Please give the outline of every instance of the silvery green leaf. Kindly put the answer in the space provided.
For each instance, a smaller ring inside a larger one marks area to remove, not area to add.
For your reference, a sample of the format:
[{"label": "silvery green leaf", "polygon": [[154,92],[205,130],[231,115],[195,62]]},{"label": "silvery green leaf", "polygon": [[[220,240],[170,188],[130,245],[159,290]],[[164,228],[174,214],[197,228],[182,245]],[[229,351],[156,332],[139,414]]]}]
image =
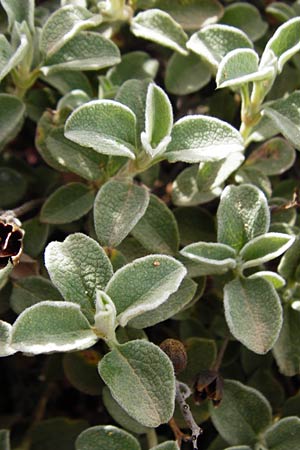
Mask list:
[{"label": "silvery green leaf", "polygon": [[237,3],[230,5],[225,8],[225,12],[221,20],[221,22],[226,24],[240,29],[244,31],[249,37],[253,41],[260,39],[266,32],[268,28],[267,22],[263,21],[260,13],[258,9],[252,4],[250,2],[248,3],[237,2]]},{"label": "silvery green leaf", "polygon": [[177,224],[173,214],[163,201],[162,201],[156,196],[151,194],[149,203],[145,213],[132,230],[132,234],[145,248],[151,252],[168,254],[173,255],[178,251],[179,245],[179,234]]},{"label": "silvery green leaf", "polygon": [[264,80],[273,77],[274,73],[273,67],[267,66],[261,69],[258,67],[259,56],[253,49],[235,49],[228,53],[222,60],[218,68],[216,79],[217,87],[221,88],[239,86],[251,82]]},{"label": "silvery green leaf", "polygon": [[110,81],[116,86],[120,86],[128,80],[133,79],[143,80],[149,78],[154,79],[157,73],[159,62],[155,59],[151,59],[148,53],[140,51],[135,51],[122,55],[122,59],[120,63],[116,66],[112,68],[107,72],[107,76]]},{"label": "silvery green leaf", "polygon": [[94,192],[86,185],[82,183],[74,182],[60,187],[49,196],[43,205],[40,214],[40,220],[45,223],[56,224],[63,224],[72,222],[79,219],[86,214],[92,209],[94,201]]},{"label": "silvery green leaf", "polygon": [[127,432],[114,426],[108,425],[104,426],[95,426],[87,429],[82,432],[78,437],[76,441],[76,450],[103,450],[105,447],[105,450],[141,450],[139,443],[136,438],[131,435]]},{"label": "silvery green leaf", "polygon": [[20,24],[24,21],[27,22],[30,29],[34,31],[34,11],[35,7],[34,4],[34,0],[1,0],[1,3],[8,16],[9,28],[12,29],[16,21]]},{"label": "silvery green leaf", "polygon": [[230,154],[236,152],[241,152],[244,148],[242,137],[237,130],[227,123],[217,118],[201,115],[190,115],[177,121],[174,126],[171,135],[171,141],[164,155],[171,162],[181,161],[191,163],[207,161],[213,161],[226,158]]},{"label": "silvery green leaf", "polygon": [[149,428],[142,425],[127,414],[127,413],[117,402],[112,396],[107,386],[105,386],[102,392],[103,403],[108,412],[115,422],[116,422],[121,426],[127,430],[138,435],[147,433],[149,430]]},{"label": "silvery green leaf", "polygon": [[167,441],[154,447],[151,447],[151,450],[180,450],[178,445],[177,442],[173,441]]},{"label": "silvery green leaf", "polygon": [[5,38],[0,35],[1,52],[0,63],[0,81],[13,69],[20,64],[21,66],[25,66],[25,70],[29,71],[32,57],[32,38],[27,24],[24,22],[21,24],[15,23],[12,33],[12,44],[10,45]]},{"label": "silvery green leaf", "polygon": [[1,429],[0,432],[0,449],[3,450],[9,450],[11,449],[10,444],[10,431],[5,429]]},{"label": "silvery green leaf", "polygon": [[246,243],[241,250],[239,254],[242,260],[242,265],[243,269],[259,265],[276,258],[282,254],[291,247],[295,240],[295,236],[292,236],[287,234],[270,232],[271,233],[266,233],[256,237]]},{"label": "silvery green leaf", "polygon": [[28,308],[19,315],[12,328],[12,332],[11,345],[15,350],[31,354],[49,353],[59,351],[69,351],[88,348],[96,342],[98,338],[92,330],[88,321],[80,310],[80,306],[70,302],[44,301],[32,306]]},{"label": "silvery green leaf", "polygon": [[129,181],[110,180],[101,187],[96,197],[94,205],[94,221],[96,234],[101,244],[110,247],[114,247],[120,244],[123,240],[131,231],[144,214],[149,204],[149,191],[143,186],[139,186]]},{"label": "silvery green leaf", "polygon": [[272,192],[272,186],[271,182],[269,178],[263,171],[251,166],[243,165],[238,169],[234,175],[234,179],[237,184],[251,184],[257,187],[263,192],[267,199],[270,199]]},{"label": "silvery green leaf", "polygon": [[66,109],[73,110],[85,103],[86,103],[91,100],[90,96],[84,91],[80,89],[74,89],[66,94],[58,101],[56,110],[57,109],[59,111],[63,109]]},{"label": "silvery green leaf", "polygon": [[90,82],[87,76],[82,72],[76,72],[71,70],[67,70],[61,69],[63,70],[58,70],[51,74],[46,77],[41,76],[45,81],[47,78],[47,83],[54,87],[56,89],[63,95],[75,89],[80,89],[84,91],[91,97],[93,96],[93,90]]},{"label": "silvery green leaf", "polygon": [[270,222],[270,214],[268,204],[265,196],[259,189],[252,185],[248,184],[244,184],[239,186],[229,185],[223,190],[217,214],[218,228],[218,241],[228,245],[239,251],[247,242],[255,237],[268,231]]},{"label": "silvery green leaf", "polygon": [[171,104],[168,97],[162,89],[153,83],[151,83],[148,88],[146,100],[145,115],[145,130],[141,135],[141,139],[144,149],[152,158],[164,152],[165,149],[170,141],[170,135],[173,123],[173,113]]},{"label": "silvery green leaf", "polygon": [[261,277],[265,279],[271,283],[274,287],[276,290],[280,289],[285,286],[286,282],[285,279],[275,272],[269,271],[260,271],[255,273],[248,277],[248,278],[253,279],[251,278]]},{"label": "silvery green leaf", "polygon": [[295,240],[294,244],[292,246],[285,254],[282,258],[278,267],[279,273],[286,279],[290,279],[293,281],[298,281],[296,273],[297,268],[300,263],[300,237],[298,236]]},{"label": "silvery green leaf", "polygon": [[115,304],[117,311],[117,319],[121,326],[125,326],[129,321],[135,317],[158,307],[168,300],[169,296],[177,291],[183,279],[187,272],[183,265],[172,257],[163,255],[150,255],[135,260],[120,269],[115,273],[106,287],[106,291]]},{"label": "silvery green leaf", "polygon": [[9,94],[0,94],[0,149],[4,148],[5,145],[10,141],[17,135],[21,128],[23,123],[25,110],[25,106],[21,100],[17,97]]},{"label": "silvery green leaf", "polygon": [[231,51],[238,48],[253,48],[253,45],[251,41],[244,32],[236,28],[227,25],[217,24],[209,25],[192,35],[187,43],[187,48],[197,54],[214,68],[215,72],[218,68],[218,66],[224,56]]},{"label": "silvery green leaf", "polygon": [[266,13],[276,18],[277,21],[281,22],[285,22],[294,17],[295,17],[295,10],[290,6],[282,2],[278,1],[270,4],[266,7]]},{"label": "silvery green leaf", "polygon": [[282,419],[274,423],[266,432],[264,438],[269,450],[297,450],[299,446],[300,434],[300,418],[295,416],[291,416]]},{"label": "silvery green leaf", "polygon": [[131,22],[131,30],[135,36],[143,38],[157,43],[172,49],[184,55],[188,53],[185,45],[187,40],[187,36],[180,25],[167,13],[159,9],[150,9],[146,11],[141,12],[134,17]]},{"label": "silvery green leaf", "polygon": [[127,107],[117,102],[109,100],[96,100],[87,103],[76,109],[70,116],[66,122],[65,129],[65,136],[72,141],[85,147],[90,147],[100,153],[111,155],[125,156],[135,160],[134,150],[135,152],[135,134],[136,118],[133,112]]},{"label": "silvery green leaf", "polygon": [[175,205],[180,206],[192,206],[201,204],[206,203],[219,196],[222,192],[222,188],[219,186],[215,187],[212,189],[203,190],[199,190],[198,183],[198,165],[194,165],[183,170],[176,179],[173,184],[172,195],[172,200]]},{"label": "silvery green leaf", "polygon": [[51,56],[55,53],[78,33],[87,28],[94,27],[100,24],[102,20],[101,14],[93,14],[83,7],[71,5],[67,5],[56,10],[49,18],[42,28],[42,32],[40,40],[40,48],[47,58]]},{"label": "silvery green leaf", "polygon": [[228,157],[218,161],[201,162],[199,165],[199,170],[197,176],[197,182],[199,191],[212,190],[216,188],[222,184],[233,172],[239,168],[244,160],[244,155],[239,152],[235,152],[228,155]]},{"label": "silvery green leaf", "polygon": [[[8,356],[13,354],[17,352],[16,351],[15,349],[11,347],[11,340],[12,328],[11,324],[8,323],[2,320],[0,320],[0,357]],[[0,442],[1,444],[1,440],[0,438]],[[0,448],[1,450],[1,445]]]},{"label": "silvery green leaf", "polygon": [[224,286],[224,304],[226,321],[233,336],[253,352],[260,354],[265,354],[273,347],[279,335],[282,324],[282,309],[279,297],[273,285],[265,279],[256,277],[258,278],[237,278]]},{"label": "silvery green leaf", "polygon": [[54,54],[45,60],[41,72],[46,76],[62,70],[73,70],[77,71],[90,70],[99,70],[120,63],[120,53],[118,48],[113,42],[106,38],[95,32],[80,32],[67,42]]},{"label": "silvery green leaf", "polygon": [[235,250],[231,247],[220,243],[216,243],[198,242],[189,245],[183,248],[180,253],[187,258],[189,258],[199,264],[199,269],[203,272],[202,275],[219,274],[225,273],[227,271],[236,267],[236,254]]},{"label": "silvery green leaf", "polygon": [[168,299],[162,304],[153,310],[144,313],[130,320],[129,325],[131,327],[141,329],[151,326],[166,320],[170,318],[179,312],[187,305],[190,303],[196,293],[197,285],[195,282],[188,278],[184,278],[177,291],[170,295]]},{"label": "silvery green leaf", "polygon": [[299,344],[298,346],[300,335],[300,312],[298,306],[299,301],[297,300],[291,304],[285,304],[283,308],[283,325],[278,339],[273,349],[273,353],[280,372],[286,376],[293,376],[299,374],[300,370],[300,357]]},{"label": "silvery green leaf", "polygon": [[283,173],[293,166],[296,156],[295,150],[286,140],[279,137],[276,137],[266,142],[256,149],[250,154],[246,161],[246,165],[252,167],[259,169],[267,175],[277,175]]},{"label": "silvery green leaf", "polygon": [[96,309],[95,314],[95,320],[94,329],[96,330],[97,336],[109,342],[115,340],[115,329],[117,325],[116,320],[116,309],[114,304],[107,294],[99,289],[98,289],[96,293],[95,305]]},{"label": "silvery green leaf", "polygon": [[61,293],[66,301],[77,303],[81,306],[83,312],[88,316],[89,320],[93,320],[94,315],[96,294],[97,289],[103,290],[111,277],[113,272],[110,261],[106,254],[99,244],[91,238],[81,233],[75,233],[68,236],[63,243],[56,241],[49,243],[45,251],[45,264],[50,276],[51,280]]},{"label": "silvery green leaf", "polygon": [[121,345],[115,346],[113,350],[104,356],[99,364],[99,372],[103,380],[109,388],[113,397],[128,414],[140,423],[148,427],[156,427],[163,423],[168,422],[172,416],[174,410],[175,390],[175,385],[174,370],[171,362],[167,355],[155,345],[149,342],[142,340],[135,340]]},{"label": "silvery green leaf", "polygon": [[[230,380],[225,380],[223,398],[219,408],[211,408],[212,420],[214,425],[222,437],[231,445],[236,445],[247,444],[254,445],[263,431],[272,424],[272,413],[270,404],[260,392],[253,388],[244,385],[238,381]],[[239,426],[235,426],[238,422]]]},{"label": "silvery green leaf", "polygon": [[278,70],[279,74],[281,72],[285,63],[296,53],[300,50],[299,34],[300,30],[300,17],[296,17],[289,20],[279,27],[268,42],[265,48],[264,52],[262,56],[262,64],[267,58],[270,51],[277,57]]}]

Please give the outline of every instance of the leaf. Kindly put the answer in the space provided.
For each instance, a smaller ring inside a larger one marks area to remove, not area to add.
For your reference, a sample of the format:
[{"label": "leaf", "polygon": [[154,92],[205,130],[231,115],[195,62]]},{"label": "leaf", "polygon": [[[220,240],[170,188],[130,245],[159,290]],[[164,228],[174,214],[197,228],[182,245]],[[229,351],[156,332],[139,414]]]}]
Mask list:
[{"label": "leaf", "polygon": [[106,291],[113,301],[117,310],[117,319],[121,326],[125,326],[130,320],[139,315],[152,310],[163,304],[179,287],[183,279],[186,274],[186,270],[183,265],[172,257],[161,255],[151,255],[137,259],[118,270],[111,279],[107,286]]},{"label": "leaf", "polygon": [[66,301],[77,303],[81,306],[83,312],[88,316],[89,320],[93,320],[95,308],[96,290],[105,288],[113,273],[111,264],[106,254],[97,242],[85,235],[80,233],[75,233],[68,236],[63,243],[56,241],[49,243],[45,251],[45,264],[50,276],[51,281],[57,288],[63,296]]},{"label": "leaf", "polygon": [[300,18],[296,17],[289,20],[279,27],[268,42],[265,48],[264,52],[262,56],[262,63],[267,60],[270,53],[274,54],[277,59],[278,70],[279,74],[282,70],[285,63],[296,53],[300,50],[299,34],[300,26]]},{"label": "leaf", "polygon": [[202,275],[219,274],[225,273],[225,272],[236,267],[236,253],[234,249],[227,245],[222,244],[218,243],[214,243],[199,242],[188,245],[183,249],[179,252],[184,256],[196,262]]},{"label": "leaf", "polygon": [[177,442],[173,441],[167,441],[154,447],[151,447],[151,450],[179,450],[179,446],[178,446]]},{"label": "leaf", "polygon": [[222,59],[217,72],[216,79],[217,87],[221,88],[239,86],[251,82],[259,81],[272,78],[274,74],[274,70],[272,66],[267,66],[261,69],[258,67],[259,56],[253,49],[235,49],[230,52]]},{"label": "leaf", "polygon": [[283,325],[278,339],[273,349],[273,354],[281,373],[287,376],[293,376],[300,373],[300,354],[298,342],[299,342],[300,318],[300,314],[299,309],[293,308],[293,303],[284,305],[283,310]]},{"label": "leaf", "polygon": [[280,289],[285,286],[286,282],[285,279],[275,272],[269,271],[260,271],[255,273],[248,277],[251,278],[261,277],[263,278],[270,282],[274,287],[276,290]]},{"label": "leaf", "polygon": [[185,46],[187,40],[187,36],[180,25],[167,13],[159,9],[151,9],[141,12],[134,17],[131,22],[131,30],[134,35],[152,41],[176,51],[184,55],[188,53]]},{"label": "leaf", "polygon": [[76,72],[71,70],[57,69],[55,72],[50,74],[45,77],[42,76],[43,79],[47,80],[47,83],[54,87],[63,95],[75,89],[80,89],[84,91],[91,97],[93,96],[93,92],[91,84],[88,78],[84,73],[80,72]]},{"label": "leaf", "polygon": [[17,135],[21,128],[23,123],[25,110],[25,106],[21,100],[13,95],[0,93],[0,150]]},{"label": "leaf", "polygon": [[132,234],[143,246],[145,248],[151,252],[161,253],[173,255],[178,251],[179,245],[179,236],[177,224],[173,214],[163,201],[161,201],[157,196],[150,194],[150,201],[145,213],[132,230]]},{"label": "leaf", "polygon": [[171,141],[164,154],[170,162],[182,161],[190,163],[206,161],[213,161],[226,158],[230,154],[236,152],[241,152],[244,148],[242,139],[240,134],[237,130],[227,123],[221,120],[212,117],[201,115],[190,115],[177,121],[174,126],[171,135]]},{"label": "leaf", "polygon": [[231,332],[235,338],[241,342],[252,351],[259,354],[265,354],[273,347],[278,337],[282,324],[282,310],[280,300],[276,291],[272,284],[263,278],[237,278],[224,286],[224,304],[226,320]]},{"label": "leaf", "polygon": [[238,251],[250,240],[258,235],[268,232],[270,221],[270,215],[267,201],[264,195],[259,189],[252,185],[248,184],[244,184],[240,186],[229,185],[223,190],[217,214],[218,228],[218,242],[229,245]]},{"label": "leaf", "polygon": [[[218,408],[211,409],[213,423],[222,437],[231,445],[235,445],[248,444],[253,445],[259,439],[259,435],[271,424],[272,418],[271,408],[268,402],[260,392],[237,381],[229,380],[225,380],[224,387],[223,400]],[[235,426],[238,422],[239,426]]]},{"label": "leaf", "polygon": [[80,89],[75,89],[67,93],[58,101],[57,105],[57,109],[61,114],[62,110],[67,109],[72,111],[83,104],[86,103],[91,100],[90,96],[84,91]]},{"label": "leaf", "polygon": [[10,432],[9,430],[1,429],[0,432],[0,450],[9,450],[11,449],[10,444]]},{"label": "leaf", "polygon": [[30,47],[29,36],[29,30],[24,21],[21,26],[17,24],[14,27],[13,32],[14,34],[13,45],[10,45],[4,35],[0,35],[0,44],[1,48],[0,63],[0,81],[14,68],[19,64],[24,63],[25,60]]},{"label": "leaf", "polygon": [[270,450],[284,450],[288,449],[291,450],[295,450],[299,447],[300,431],[300,419],[297,417],[287,417],[278,421],[271,427],[267,431],[265,435],[265,440]]},{"label": "leaf", "polygon": [[101,15],[92,14],[86,9],[79,6],[67,5],[58,9],[52,14],[50,16],[43,27],[40,39],[40,49],[46,56],[48,58],[55,53],[78,33],[83,30],[90,27],[94,27],[100,24],[102,20]]},{"label": "leaf", "polygon": [[294,244],[292,246],[285,254],[282,258],[278,267],[278,271],[286,280],[290,279],[293,281],[299,281],[297,278],[297,268],[300,263],[300,237],[298,236],[295,240]]},{"label": "leaf", "polygon": [[32,306],[21,313],[13,325],[11,345],[15,350],[32,354],[49,353],[57,351],[69,351],[87,348],[93,345],[99,339],[92,330],[88,321],[80,310],[80,306],[70,302],[44,301]]},{"label": "leaf", "polygon": [[41,223],[38,217],[33,217],[35,218],[30,219],[22,224],[22,228],[24,229],[25,233],[23,240],[23,244],[24,252],[30,256],[34,258],[38,256],[44,249],[46,244],[49,232],[49,225]]},{"label": "leaf", "polygon": [[142,450],[136,438],[131,435],[125,431],[117,428],[117,427],[109,425],[104,426],[97,426],[91,427],[83,431],[78,437],[76,441],[76,450],[101,450],[105,448],[107,450]]},{"label": "leaf", "polygon": [[266,12],[276,18],[277,21],[281,22],[285,22],[290,19],[290,18],[295,17],[295,13],[294,9],[290,6],[282,2],[278,1],[279,2],[269,4],[266,9]]},{"label": "leaf", "polygon": [[129,326],[134,328],[141,329],[155,325],[170,318],[182,310],[187,305],[191,302],[196,292],[197,286],[195,282],[188,278],[184,278],[177,291],[170,295],[168,299],[158,307],[152,310],[146,312],[136,317],[129,321]]},{"label": "leaf", "polygon": [[114,398],[127,413],[141,424],[150,427],[156,427],[163,423],[168,422],[172,416],[174,410],[175,390],[175,382],[173,366],[169,358],[165,353],[152,343],[141,340],[136,340],[117,346],[102,359],[99,364],[99,372],[103,380],[108,386]]},{"label": "leaf", "polygon": [[[10,324],[2,320],[0,320],[0,357],[9,356],[15,353],[16,351],[11,345],[11,341],[12,327]],[[0,436],[0,450],[2,450],[1,445],[1,433]]]},{"label": "leaf", "polygon": [[250,167],[245,166],[241,166],[235,174],[234,179],[237,184],[251,184],[259,188],[268,199],[272,196],[272,186],[270,180],[266,174],[258,169]]},{"label": "leaf", "polygon": [[81,106],[72,113],[66,122],[65,129],[65,136],[72,141],[85,147],[90,147],[100,153],[111,155],[125,156],[134,159],[136,118],[132,111],[127,107],[114,101],[108,100],[95,100]]},{"label": "leaf", "polygon": [[261,38],[266,32],[268,28],[268,24],[262,20],[259,10],[255,6],[250,3],[237,2],[236,4],[230,5],[225,8],[225,12],[221,20],[222,23],[238,28],[239,28],[247,34],[252,41],[255,41]]},{"label": "leaf", "polygon": [[182,381],[187,383],[191,383],[195,381],[201,371],[210,369],[213,365],[216,359],[217,355],[217,347],[215,341],[211,339],[200,338],[196,337],[192,337],[187,339],[184,344],[186,349],[187,355],[187,365],[185,370],[180,373],[178,377]]},{"label": "leaf", "polygon": [[112,396],[107,386],[105,386],[102,393],[103,402],[105,407],[112,418],[116,422],[124,428],[129,431],[136,434],[144,434],[148,432],[149,428],[142,425],[135,420],[131,417],[125,411],[116,401]]},{"label": "leaf", "polygon": [[103,387],[103,384],[99,376],[97,368],[98,363],[101,357],[99,353],[94,350],[85,350],[83,351],[67,353],[63,357],[63,368],[64,374],[69,383],[79,391],[89,395],[101,395]]},{"label": "leaf", "polygon": [[46,77],[50,74],[63,70],[74,70],[78,71],[89,70],[98,70],[109,67],[120,62],[120,53],[118,47],[111,41],[105,38],[98,33],[92,32],[81,32],[67,42],[52,56],[46,59],[43,66],[40,70]]},{"label": "leaf", "polygon": [[120,63],[116,66],[108,70],[107,75],[108,79],[116,86],[120,86],[127,81],[133,79],[142,80],[150,78],[150,79],[154,79],[157,73],[158,67],[158,61],[150,57],[148,53],[140,51],[135,51],[122,55],[122,59]]},{"label": "leaf", "polygon": [[75,442],[77,435],[89,426],[86,420],[73,419],[62,417],[58,417],[56,418],[40,421],[34,426],[30,436],[32,442],[31,446],[31,450],[54,450],[52,449],[61,450],[74,450],[75,446]]},{"label": "leaf", "polygon": [[191,53],[185,56],[178,53],[174,53],[168,62],[165,77],[165,85],[168,92],[178,95],[187,95],[198,91],[210,81],[211,73],[206,63],[201,60],[198,56]]},{"label": "leaf", "polygon": [[283,173],[292,167],[295,161],[296,156],[295,151],[291,145],[285,140],[279,137],[275,137],[254,150],[246,160],[246,165],[252,167],[259,169],[267,175],[277,175]]},{"label": "leaf", "polygon": [[170,135],[173,123],[173,113],[171,104],[165,92],[159,87],[153,83],[151,83],[148,88],[146,100],[145,117],[145,132],[142,132],[141,139],[144,149],[152,158],[164,152],[167,145],[170,141]]},{"label": "leaf", "polygon": [[27,190],[27,182],[24,176],[15,170],[8,167],[2,167],[0,170],[0,207],[5,208],[15,205],[22,200]]},{"label": "leaf", "polygon": [[187,48],[201,57],[205,61],[212,66],[212,68],[216,71],[223,57],[231,51],[240,48],[253,48],[253,44],[246,34],[238,29],[227,25],[217,24],[209,25],[192,35],[187,43]]},{"label": "leaf", "polygon": [[133,228],[146,211],[149,201],[149,193],[145,187],[136,185],[131,182],[126,182],[115,180],[110,180],[101,187],[96,197],[94,205],[94,216],[95,230],[100,243],[109,247],[114,247],[120,244]]},{"label": "leaf", "polygon": [[16,21],[20,24],[24,21],[26,21],[29,27],[33,32],[34,28],[34,0],[22,0],[21,2],[18,0],[1,0],[1,3],[8,16],[9,28],[12,29]]},{"label": "leaf", "polygon": [[74,182],[63,186],[58,189],[53,193],[50,196],[42,206],[40,218],[43,223],[60,224],[69,223],[79,219],[84,215],[88,213],[93,206],[94,200],[94,192],[87,186],[81,183]]},{"label": "leaf", "polygon": [[243,444],[242,446],[227,447],[227,448],[223,450],[253,450],[250,447],[245,445],[245,447]]},{"label": "leaf", "polygon": [[206,209],[199,207],[179,207],[174,210],[174,214],[178,225],[180,237],[180,243],[184,246],[188,245],[195,242],[200,241],[210,242],[216,240],[215,233],[215,225],[213,217]]}]

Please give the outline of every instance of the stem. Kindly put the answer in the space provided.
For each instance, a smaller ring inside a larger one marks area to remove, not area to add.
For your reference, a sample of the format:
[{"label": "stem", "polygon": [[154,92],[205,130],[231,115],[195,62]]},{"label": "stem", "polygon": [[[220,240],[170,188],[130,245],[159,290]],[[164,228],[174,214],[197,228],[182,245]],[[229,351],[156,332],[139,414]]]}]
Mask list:
[{"label": "stem", "polygon": [[220,349],[216,359],[215,363],[211,369],[217,372],[220,370],[220,369],[225,352],[229,342],[229,337],[226,337]]},{"label": "stem", "polygon": [[21,216],[30,211],[38,207],[44,200],[43,198],[38,198],[40,199],[35,199],[27,202],[20,206],[10,211],[11,212],[13,213],[15,217],[17,217]]},{"label": "stem", "polygon": [[155,446],[159,444],[158,443],[157,435],[154,428],[152,428],[148,430],[146,435],[147,437],[147,441],[149,448],[150,449]]}]

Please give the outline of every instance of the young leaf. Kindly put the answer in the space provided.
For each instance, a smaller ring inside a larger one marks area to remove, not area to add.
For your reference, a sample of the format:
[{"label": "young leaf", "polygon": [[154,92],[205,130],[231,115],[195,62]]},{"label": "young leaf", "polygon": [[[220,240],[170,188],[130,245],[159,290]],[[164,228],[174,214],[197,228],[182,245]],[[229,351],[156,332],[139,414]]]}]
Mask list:
[{"label": "young leaf", "polygon": [[30,32],[24,21],[21,26],[16,24],[14,28],[15,39],[14,45],[10,45],[6,39],[4,35],[0,35],[1,56],[0,59],[0,81],[14,68],[19,64],[24,61],[29,50],[31,45],[29,41],[30,37],[29,38]]},{"label": "young leaf", "polygon": [[69,351],[87,348],[93,345],[99,339],[92,330],[88,321],[80,310],[80,306],[70,302],[62,302],[44,301],[32,306],[21,313],[13,325],[12,332],[11,346],[17,351],[33,354],[47,353],[58,351]]},{"label": "young leaf", "polygon": [[164,154],[170,162],[181,161],[191,163],[206,161],[213,161],[223,159],[233,152],[240,152],[244,149],[242,138],[239,132],[229,124],[219,119],[202,115],[191,115],[178,120],[174,126],[171,135],[171,141]]},{"label": "young leaf", "polygon": [[274,233],[266,233],[262,235],[258,236],[251,240],[242,248],[240,252],[240,256],[242,259],[242,266],[244,269],[262,264],[275,258],[283,254],[293,243],[296,237],[286,234],[272,232]]},{"label": "young leaf", "polygon": [[135,134],[136,118],[132,111],[127,107],[114,101],[106,100],[95,100],[81,106],[72,113],[66,122],[65,129],[65,136],[72,141],[85,147],[90,147],[100,153],[111,155],[125,156],[130,158],[135,159],[134,151],[135,149]]},{"label": "young leaf", "polygon": [[40,39],[40,49],[45,55],[48,58],[59,50],[63,45],[74,37],[80,31],[90,27],[94,27],[100,24],[102,20],[101,15],[92,14],[87,9],[77,6],[67,5],[57,10],[51,15],[43,27]]},{"label": "young leaf", "polygon": [[12,29],[16,21],[20,24],[24,21],[28,24],[29,27],[33,32],[34,28],[34,0],[22,0],[21,2],[18,0],[1,0],[1,3],[7,14],[9,24],[9,28]]},{"label": "young leaf", "polygon": [[219,274],[225,273],[227,271],[236,267],[236,253],[234,249],[230,246],[218,243],[214,243],[198,242],[189,245],[182,249],[180,253],[184,256],[194,261],[199,265],[199,269],[202,275]]},{"label": "young leaf", "polygon": [[227,323],[233,336],[254,352],[260,354],[265,354],[273,347],[278,337],[282,324],[282,312],[281,303],[277,293],[272,284],[263,278],[238,278],[225,285],[224,292],[224,301],[225,315]]},{"label": "young leaf", "polygon": [[132,19],[131,26],[131,30],[135,36],[143,38],[157,43],[172,49],[184,55],[188,53],[185,46],[187,40],[187,36],[180,25],[167,13],[159,9],[150,9],[140,13]]},{"label": "young leaf", "polygon": [[252,185],[248,184],[239,186],[228,185],[223,191],[217,214],[218,226],[218,241],[232,247],[238,251],[250,240],[256,236],[268,232],[270,221],[270,215],[267,201],[264,195],[259,189]]},{"label": "young leaf", "polygon": [[118,270],[111,279],[107,286],[106,291],[113,301],[117,310],[117,319],[123,328],[128,322],[128,321],[139,315],[152,310],[163,304],[169,297],[172,293],[176,292],[187,272],[183,265],[172,257],[160,255],[151,255],[137,259]]},{"label": "young leaf", "polygon": [[300,433],[300,421],[299,417],[286,417],[276,422],[273,426],[269,428],[265,434],[264,438],[269,450],[295,450],[299,447]]},{"label": "young leaf", "polygon": [[[11,342],[12,326],[8,323],[4,321],[0,320],[0,357],[9,356],[15,353],[16,351],[15,349],[11,347]],[[0,450],[1,450],[1,446],[0,445]],[[1,444],[1,440],[0,438],[0,442]]]},{"label": "young leaf", "polygon": [[87,186],[84,184],[75,182],[62,186],[53,193],[50,196],[43,205],[40,215],[41,222],[55,224],[60,224],[69,223],[79,219],[84,215],[88,213],[93,206],[94,200],[94,192]]},{"label": "young leaf", "polygon": [[178,251],[179,245],[179,236],[177,224],[173,214],[163,201],[161,201],[157,196],[150,194],[150,201],[145,213],[133,229],[131,234],[148,250],[155,253],[163,253],[173,255]]},{"label": "young leaf", "polygon": [[[222,437],[231,445],[246,444],[253,445],[259,439],[259,435],[271,424],[272,418],[272,413],[270,405],[263,395],[260,392],[237,381],[230,380],[226,380],[224,384],[224,390],[222,402],[218,408],[211,409],[213,423]],[[235,426],[238,422],[239,426]]]},{"label": "young leaf", "polygon": [[5,94],[1,93],[0,96],[0,150],[10,141],[17,135],[21,128],[23,123],[25,110],[25,106],[21,100],[17,97],[9,94]]},{"label": "young leaf", "polygon": [[149,194],[147,189],[143,186],[139,186],[130,182],[114,180],[110,180],[101,187],[96,197],[94,205],[94,221],[96,234],[101,244],[110,247],[114,247],[120,244],[129,233],[144,214],[147,208],[149,201]]},{"label": "young leaf", "polygon": [[105,448],[105,450],[142,450],[137,439],[125,431],[118,428],[110,425],[105,426],[95,426],[87,429],[82,432],[78,437],[76,441],[75,446],[76,450],[101,450]]},{"label": "young leaf", "polygon": [[172,416],[174,410],[175,388],[174,370],[171,362],[167,355],[154,344],[141,340],[135,340],[125,344],[116,346],[110,353],[106,354],[99,364],[99,373],[103,380],[108,386],[114,398],[128,414],[140,423],[149,427],[156,427],[163,423],[168,422]]},{"label": "young leaf", "polygon": [[216,24],[212,25],[208,25],[196,33],[193,34],[187,43],[187,48],[194,52],[212,66],[214,70],[217,70],[222,58],[231,51],[238,48],[253,48],[253,44],[246,34],[236,28],[220,24]]},{"label": "young leaf", "polygon": [[96,295],[96,290],[105,288],[113,273],[111,264],[106,254],[97,242],[85,235],[80,233],[75,233],[68,236],[64,242],[51,242],[47,247],[45,253],[45,264],[50,276],[51,280],[61,293],[65,300],[79,304],[84,312],[88,316],[89,320],[93,320],[94,314]]}]

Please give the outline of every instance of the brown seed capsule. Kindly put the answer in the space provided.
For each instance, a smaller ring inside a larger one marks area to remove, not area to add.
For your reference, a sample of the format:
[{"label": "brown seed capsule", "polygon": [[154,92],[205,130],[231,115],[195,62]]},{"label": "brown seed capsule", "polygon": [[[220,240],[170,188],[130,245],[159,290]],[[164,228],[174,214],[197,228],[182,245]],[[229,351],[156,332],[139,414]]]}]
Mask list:
[{"label": "brown seed capsule", "polygon": [[14,265],[18,264],[23,248],[22,247],[22,242],[24,234],[24,231],[20,228],[20,224],[18,220],[8,215],[0,216],[0,269],[4,268],[8,263],[9,261]]},{"label": "brown seed capsule", "polygon": [[177,374],[181,372],[186,368],[187,362],[187,354],[184,346],[183,343],[177,340],[169,338],[165,340],[160,344],[160,348],[165,352],[172,362],[172,363],[174,367],[175,374]]}]

